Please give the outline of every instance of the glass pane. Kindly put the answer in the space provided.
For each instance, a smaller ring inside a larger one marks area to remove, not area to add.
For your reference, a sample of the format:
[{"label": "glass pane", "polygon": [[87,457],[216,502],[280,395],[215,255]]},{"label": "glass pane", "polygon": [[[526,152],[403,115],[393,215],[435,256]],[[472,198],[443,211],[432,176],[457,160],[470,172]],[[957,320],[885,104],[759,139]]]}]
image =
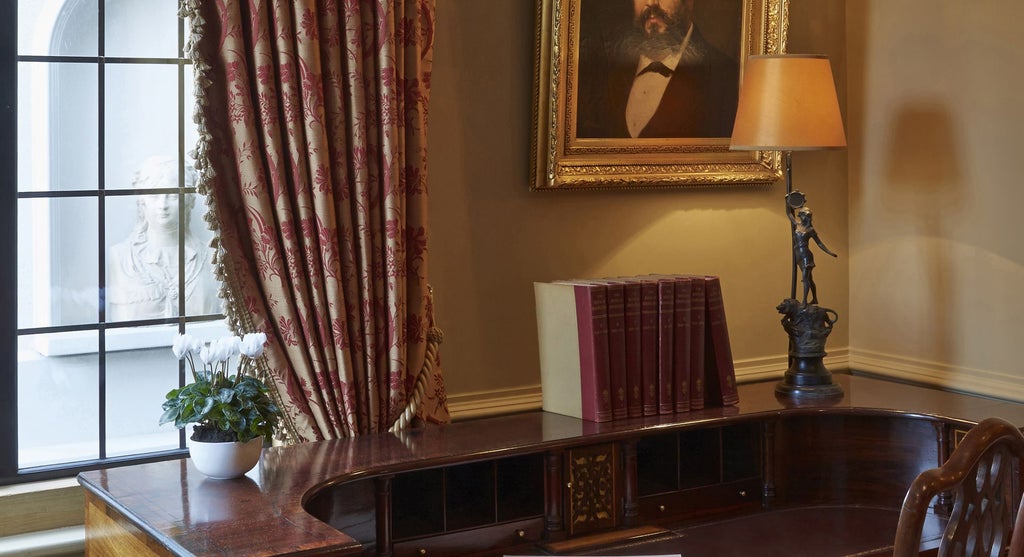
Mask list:
[{"label": "glass pane", "polygon": [[205,343],[221,337],[233,335],[224,320],[217,321],[212,321],[186,324],[185,332],[201,340]]},{"label": "glass pane", "polygon": [[[106,404],[107,450],[108,457],[179,448],[178,432],[172,425],[158,426],[162,410],[161,406],[168,391],[179,386],[178,362],[169,348],[177,332],[176,325],[107,330]],[[130,349],[137,346],[152,347],[144,349]]]},{"label": "glass pane", "polygon": [[98,266],[97,201],[93,198],[63,198],[59,199],[24,199],[18,201],[18,328],[71,325],[97,322],[99,305]]},{"label": "glass pane", "polygon": [[98,75],[97,65],[91,64],[45,63],[28,62],[19,64],[18,87],[18,191],[34,191],[98,189],[98,119],[97,115]]},{"label": "glass pane", "polygon": [[[152,194],[137,196],[121,196],[108,198],[106,233],[109,244],[107,255],[107,318],[108,322],[176,317],[181,314],[179,300],[184,299],[185,314],[190,316],[220,314],[219,284],[215,277],[211,260],[212,255],[205,230],[193,231],[203,223],[196,213],[196,195],[186,194],[184,207],[179,207],[179,194]],[[169,160],[149,160],[141,170],[139,187],[159,187],[162,180],[177,182],[176,162]],[[179,221],[186,225],[183,265],[179,265]],[[177,217],[182,209],[188,217],[183,220]]]},{"label": "glass pane", "polygon": [[177,0],[105,0],[105,55],[113,57],[141,57],[146,58],[161,57],[166,58],[178,56],[178,33]]},{"label": "glass pane", "polygon": [[177,67],[170,65],[135,64],[129,65],[109,64],[106,68],[105,109],[105,157],[106,189],[124,189],[132,187],[133,176],[145,159],[152,157],[178,157],[178,132],[181,119],[179,112]]},{"label": "glass pane", "polygon": [[18,4],[18,53],[22,55],[47,55],[96,56],[98,41],[98,0],[20,0]]},{"label": "glass pane", "polygon": [[[98,337],[96,331],[80,331],[67,333],[23,336],[19,338],[18,371],[18,464],[21,468],[99,458],[98,394]],[[47,355],[66,351],[70,355]]]},{"label": "glass pane", "polygon": [[184,90],[186,97],[181,120],[184,131],[184,146],[188,162],[193,163],[194,159],[192,159],[191,154],[195,149],[199,140],[198,125],[194,122],[195,102],[195,77],[193,66],[189,65],[184,65]]}]

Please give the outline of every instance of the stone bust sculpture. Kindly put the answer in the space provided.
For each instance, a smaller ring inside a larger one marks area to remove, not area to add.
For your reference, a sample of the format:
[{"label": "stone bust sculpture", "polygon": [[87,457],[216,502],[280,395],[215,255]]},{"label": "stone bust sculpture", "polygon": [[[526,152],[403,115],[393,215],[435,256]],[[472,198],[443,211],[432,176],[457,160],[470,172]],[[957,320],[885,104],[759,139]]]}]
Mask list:
[{"label": "stone bust sculpture", "polygon": [[[195,194],[185,194],[184,223],[179,223],[178,194],[147,194],[138,196],[135,222],[128,236],[111,247],[108,256],[107,320],[114,321],[176,317],[179,313],[179,225],[184,226],[184,252],[183,267],[185,310],[187,315],[219,314],[218,284],[215,278],[211,261],[211,250],[192,233],[190,216],[195,202]],[[152,157],[143,162],[133,179],[132,186],[137,189],[178,187],[178,161],[170,157]],[[191,187],[196,183],[196,171],[186,164],[184,186]]]}]

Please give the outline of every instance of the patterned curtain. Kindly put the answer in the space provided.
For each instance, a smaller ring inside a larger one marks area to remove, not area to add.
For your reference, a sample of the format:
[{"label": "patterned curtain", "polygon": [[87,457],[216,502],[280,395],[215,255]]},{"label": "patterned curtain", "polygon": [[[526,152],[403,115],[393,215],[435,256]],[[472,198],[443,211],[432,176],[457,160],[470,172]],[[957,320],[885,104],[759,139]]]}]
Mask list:
[{"label": "patterned curtain", "polygon": [[440,366],[426,356],[434,326],[427,272],[426,128],[432,54],[434,0],[183,0],[182,11],[193,28],[189,46],[197,82],[197,117],[201,139],[195,153],[200,192],[206,194],[214,240],[229,322],[236,329],[268,333],[265,373],[286,412],[285,434],[292,441],[313,441],[387,430],[402,412],[414,391],[423,394],[418,417],[435,423],[449,420]]}]

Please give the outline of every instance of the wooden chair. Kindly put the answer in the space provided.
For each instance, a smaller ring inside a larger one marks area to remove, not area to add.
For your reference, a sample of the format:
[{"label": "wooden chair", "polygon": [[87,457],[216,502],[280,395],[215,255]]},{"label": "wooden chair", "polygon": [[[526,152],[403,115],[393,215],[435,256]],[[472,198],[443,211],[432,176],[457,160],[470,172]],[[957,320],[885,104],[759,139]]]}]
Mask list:
[{"label": "wooden chair", "polygon": [[[1020,504],[1019,466],[1024,459],[1024,436],[1017,427],[1002,419],[988,418],[972,428],[953,452],[947,462],[940,467],[924,471],[914,480],[905,497],[896,532],[894,557],[919,556],[923,524],[931,502],[940,492],[952,491],[954,503],[938,549],[938,556],[995,556],[1008,555],[1019,557],[1024,556],[1024,512],[1018,512],[1015,526],[1013,514]],[[1021,532],[1011,542],[1012,529]]]}]

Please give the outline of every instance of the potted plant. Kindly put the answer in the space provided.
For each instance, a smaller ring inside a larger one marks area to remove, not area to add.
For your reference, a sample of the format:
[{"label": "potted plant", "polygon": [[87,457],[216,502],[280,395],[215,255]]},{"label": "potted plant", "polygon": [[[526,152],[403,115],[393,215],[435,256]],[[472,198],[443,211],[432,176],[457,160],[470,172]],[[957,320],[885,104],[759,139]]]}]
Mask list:
[{"label": "potted plant", "polygon": [[[240,338],[236,336],[222,337],[206,344],[188,334],[177,335],[172,346],[175,357],[188,361],[193,381],[166,394],[160,424],[172,422],[179,429],[194,423],[190,452],[194,465],[203,473],[212,478],[223,479],[242,476],[258,462],[263,443],[270,440],[280,419],[280,410],[269,395],[268,387],[254,375],[254,360],[261,356],[266,339],[265,333],[249,333]],[[238,358],[238,373],[228,374],[231,358]],[[196,356],[202,361],[202,367],[198,370],[195,363]]]}]

